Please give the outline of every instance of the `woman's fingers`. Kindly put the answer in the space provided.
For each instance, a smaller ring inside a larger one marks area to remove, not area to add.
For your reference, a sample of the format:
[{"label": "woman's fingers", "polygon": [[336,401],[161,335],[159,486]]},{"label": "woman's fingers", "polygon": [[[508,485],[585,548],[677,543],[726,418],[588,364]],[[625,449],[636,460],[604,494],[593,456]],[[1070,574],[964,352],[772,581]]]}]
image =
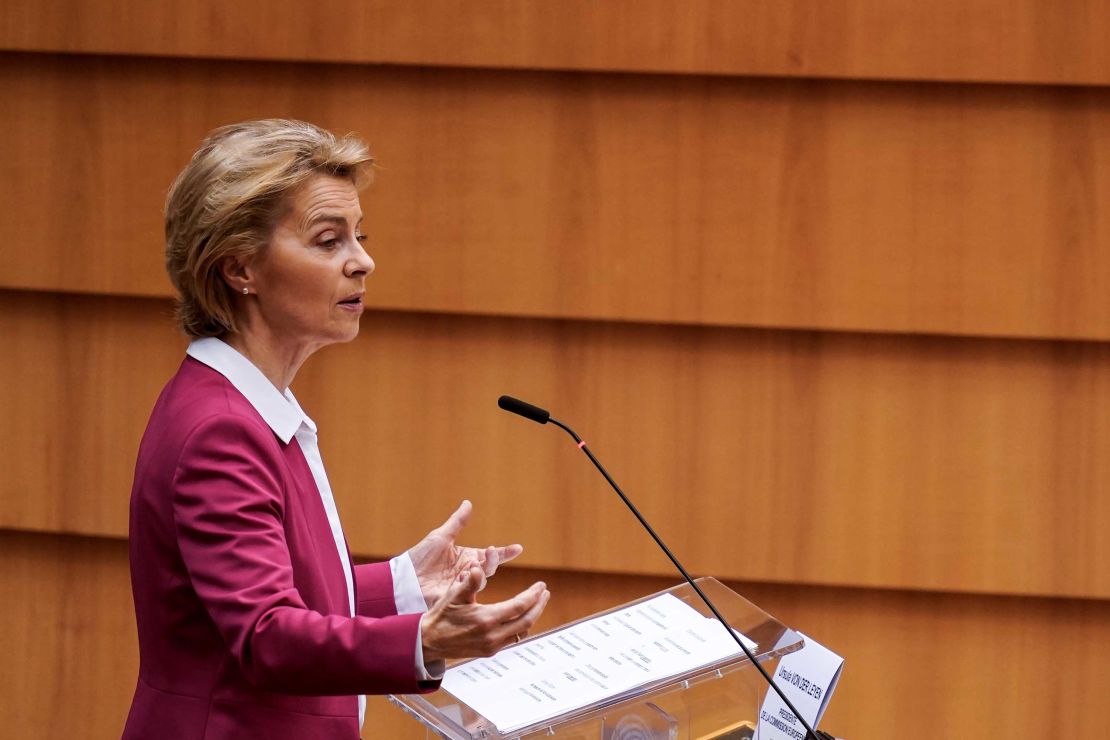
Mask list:
[{"label": "woman's fingers", "polygon": [[508,644],[518,642],[526,637],[531,628],[538,620],[550,599],[550,592],[544,588],[535,600],[525,612],[514,619],[503,625],[508,635]]},{"label": "woman's fingers", "polygon": [[480,567],[473,565],[460,572],[448,593],[448,602],[456,604],[466,604],[476,602],[477,594],[486,586],[486,578]]},{"label": "woman's fingers", "polygon": [[485,577],[480,568],[473,568],[463,574],[453,583],[444,604],[435,607],[422,618],[421,627],[426,659],[463,658],[491,655],[516,641],[531,629],[547,604],[550,594],[541,581],[511,598],[498,603],[485,605],[476,603],[474,599]]},{"label": "woman's fingers", "polygon": [[522,614],[516,618],[504,624],[503,628],[505,636],[501,645],[501,649],[521,641],[526,637],[544,610],[550,598],[550,592],[545,589],[539,595],[531,606]]},{"label": "woman's fingers", "polygon": [[519,544],[514,544],[500,547],[492,546],[487,547],[482,556],[482,561],[483,569],[487,577],[493,576],[500,565],[517,557],[523,552],[523,546]]},{"label": "woman's fingers", "polygon": [[434,531],[438,533],[452,541],[458,536],[465,527],[469,520],[472,510],[472,505],[470,501],[464,499],[459,506],[448,518],[444,523]]},{"label": "woman's fingers", "polygon": [[523,618],[532,611],[541,599],[546,603],[545,593],[549,595],[543,582],[536,582],[527,589],[507,600],[487,606],[491,611],[491,618],[502,624],[511,624]]},{"label": "woman's fingers", "polygon": [[500,562],[500,556],[497,548],[490,546],[481,554],[480,558],[483,571],[487,577],[494,575]]},{"label": "woman's fingers", "polygon": [[519,556],[523,551],[523,546],[519,544],[510,545],[498,548],[499,563],[507,562]]}]

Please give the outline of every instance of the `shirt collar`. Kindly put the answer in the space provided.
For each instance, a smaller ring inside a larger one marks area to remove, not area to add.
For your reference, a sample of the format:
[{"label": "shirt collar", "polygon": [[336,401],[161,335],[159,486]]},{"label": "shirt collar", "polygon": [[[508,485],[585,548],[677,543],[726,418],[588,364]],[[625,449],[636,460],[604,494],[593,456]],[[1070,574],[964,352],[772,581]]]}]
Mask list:
[{"label": "shirt collar", "polygon": [[303,423],[311,432],[316,433],[316,425],[303,411],[290,390],[279,391],[254,364],[232,347],[215,336],[194,340],[188,347],[186,354],[221,374],[245,397],[284,444],[288,444]]}]

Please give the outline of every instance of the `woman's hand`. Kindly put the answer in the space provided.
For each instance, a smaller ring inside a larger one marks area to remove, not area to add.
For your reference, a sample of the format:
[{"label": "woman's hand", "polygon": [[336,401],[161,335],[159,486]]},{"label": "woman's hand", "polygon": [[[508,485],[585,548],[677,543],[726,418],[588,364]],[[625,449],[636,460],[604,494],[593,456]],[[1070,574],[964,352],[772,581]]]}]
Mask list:
[{"label": "woman's hand", "polygon": [[436,605],[421,617],[421,633],[423,656],[426,664],[438,660],[489,656],[525,637],[549,601],[550,593],[543,582],[538,582],[508,600],[493,604],[478,604],[475,597],[485,584],[486,578],[480,567],[474,566],[459,574]]},{"label": "woman's hand", "polygon": [[499,565],[516,557],[523,551],[523,547],[517,544],[500,547],[490,546],[484,549],[460,547],[454,543],[465,526],[472,511],[472,504],[465,499],[455,512],[439,527],[433,530],[420,542],[408,551],[415,570],[422,594],[429,608],[435,607],[447,591],[462,573],[476,566],[482,575],[479,590],[484,587],[486,579],[494,575]]}]

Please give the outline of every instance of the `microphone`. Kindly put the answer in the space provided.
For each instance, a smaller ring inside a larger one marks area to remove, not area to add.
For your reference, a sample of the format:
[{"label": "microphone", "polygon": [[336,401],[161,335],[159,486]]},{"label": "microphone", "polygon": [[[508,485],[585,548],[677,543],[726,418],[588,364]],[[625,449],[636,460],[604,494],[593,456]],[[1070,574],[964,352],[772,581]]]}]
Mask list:
[{"label": "microphone", "polygon": [[502,395],[498,400],[498,406],[504,410],[542,424],[552,423],[568,433],[603,476],[648,533],[737,644],[749,660],[757,669],[767,683],[777,694],[806,730],[806,740],[837,740],[832,736],[822,731],[815,731],[801,715],[781,689],[771,678],[749,649],[732,629],[714,604],[697,584],[639,511],[597,459],[576,432],[567,425],[552,417],[548,411],[510,396]]},{"label": "microphone", "polygon": [[541,424],[546,424],[550,419],[550,412],[510,396],[502,395],[498,400],[498,406],[502,409],[521,416]]}]

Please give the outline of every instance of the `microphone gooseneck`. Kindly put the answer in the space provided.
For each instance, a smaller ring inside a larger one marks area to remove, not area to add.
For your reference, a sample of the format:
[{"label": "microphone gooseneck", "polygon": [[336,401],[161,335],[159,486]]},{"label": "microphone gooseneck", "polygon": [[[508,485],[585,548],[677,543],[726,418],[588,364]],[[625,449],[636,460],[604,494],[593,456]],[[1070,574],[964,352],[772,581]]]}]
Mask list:
[{"label": "microphone gooseneck", "polygon": [[807,740],[834,740],[828,733],[816,731],[812,728],[781,689],[768,674],[752,652],[729,625],[715,605],[702,590],[636,507],[601,464],[579,435],[567,425],[552,417],[548,411],[510,396],[502,395],[497,402],[502,409],[542,424],[550,423],[566,431],[595,466],[663,552],[717,619],[770,686],[805,728]]}]

